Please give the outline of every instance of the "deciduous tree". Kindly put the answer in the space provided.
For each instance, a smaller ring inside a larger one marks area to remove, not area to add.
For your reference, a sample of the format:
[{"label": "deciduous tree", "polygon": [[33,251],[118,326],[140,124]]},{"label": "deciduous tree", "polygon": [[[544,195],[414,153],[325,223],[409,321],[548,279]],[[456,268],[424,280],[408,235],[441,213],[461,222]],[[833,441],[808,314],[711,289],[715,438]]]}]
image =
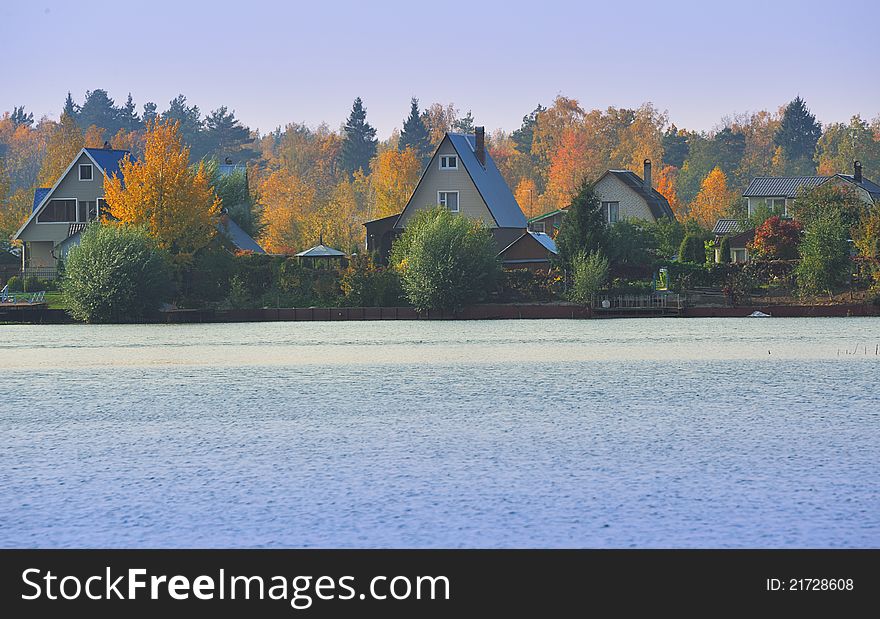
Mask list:
[{"label": "deciduous tree", "polygon": [[219,213],[220,201],[212,188],[207,170],[202,162],[194,167],[189,166],[190,149],[183,144],[178,122],[169,119],[154,122],[147,128],[144,158],[136,161],[126,156],[120,166],[120,174],[105,179],[104,192],[107,203],[107,219],[135,226],[143,226],[157,241],[159,245],[184,261],[195,252],[208,244],[215,234],[216,217]]},{"label": "deciduous tree", "polygon": [[715,167],[702,182],[700,191],[693,203],[687,217],[697,222],[702,228],[711,229],[717,220],[727,213],[735,197],[728,187],[726,175],[719,167]]}]

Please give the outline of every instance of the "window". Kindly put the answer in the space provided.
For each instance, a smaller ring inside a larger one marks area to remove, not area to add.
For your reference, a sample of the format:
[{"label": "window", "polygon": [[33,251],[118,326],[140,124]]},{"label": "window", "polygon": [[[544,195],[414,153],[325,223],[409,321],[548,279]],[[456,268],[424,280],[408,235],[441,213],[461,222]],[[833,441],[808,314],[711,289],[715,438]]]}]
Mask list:
[{"label": "window", "polygon": [[602,202],[603,210],[605,211],[606,219],[608,223],[615,223],[619,221],[619,202],[616,201],[612,202]]},{"label": "window", "polygon": [[733,263],[742,263],[746,262],[746,249],[734,249],[733,252]]},{"label": "window", "polygon": [[459,192],[455,191],[445,192],[442,191],[438,193],[438,204],[439,204],[447,208],[452,212],[459,212]]},{"label": "window", "polygon": [[533,232],[544,233],[546,228],[545,227],[545,222],[535,222],[531,224],[531,229]]},{"label": "window", "polygon": [[78,222],[84,222],[93,221],[97,218],[96,201],[79,201],[78,206]]},{"label": "window", "polygon": [[767,198],[766,203],[768,208],[774,212],[779,214],[786,215],[786,198]]},{"label": "window", "polygon": [[38,223],[76,222],[77,201],[74,199],[53,199],[42,209],[37,219]]},{"label": "window", "polygon": [[79,181],[89,181],[93,180],[93,166],[90,164],[79,164]]},{"label": "window", "polygon": [[102,198],[97,198],[97,208],[95,220],[99,218],[102,212],[106,212],[107,208],[107,202]]},{"label": "window", "polygon": [[451,170],[458,169],[457,162],[457,156],[453,155],[440,155],[440,170]]}]

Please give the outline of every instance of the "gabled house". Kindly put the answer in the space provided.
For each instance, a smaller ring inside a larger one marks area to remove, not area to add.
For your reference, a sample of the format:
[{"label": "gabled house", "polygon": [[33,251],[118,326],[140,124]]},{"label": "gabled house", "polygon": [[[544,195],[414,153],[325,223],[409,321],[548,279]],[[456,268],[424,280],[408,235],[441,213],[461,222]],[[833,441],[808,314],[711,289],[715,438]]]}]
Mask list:
[{"label": "gabled house", "polygon": [[716,223],[712,231],[715,236],[715,262],[719,263],[723,262],[720,251],[720,244],[723,237],[728,237],[730,248],[730,252],[729,261],[735,263],[743,263],[749,261],[749,252],[748,247],[754,239],[755,233],[755,229],[751,227],[744,227],[740,220],[732,219],[719,219]]},{"label": "gabled house", "polygon": [[622,220],[632,220],[637,219],[653,222],[663,218],[674,218],[674,214],[667,199],[652,187],[652,165],[650,159],[644,159],[642,178],[630,170],[607,170],[594,184],[594,192],[601,202],[605,221],[612,224]]},{"label": "gabled house", "polygon": [[[447,133],[436,149],[406,205],[401,213],[365,223],[366,231],[366,250],[378,252],[382,259],[386,259],[393,240],[406,228],[407,224],[418,211],[441,205],[453,212],[482,222],[491,230],[500,254],[527,233],[527,220],[486,148],[484,127],[477,127],[473,135]],[[543,252],[539,259],[550,259],[549,251],[544,244],[538,243],[541,249],[533,246],[533,252]]]},{"label": "gabled house", "polygon": [[[106,148],[83,148],[51,188],[39,188],[35,190],[32,213],[12,238],[23,242],[21,262],[23,274],[49,279],[56,278],[58,261],[64,258],[69,250],[79,243],[80,234],[90,222],[99,220],[104,209],[104,178],[119,174],[122,161],[130,152]],[[262,249],[252,238],[224,213],[217,222],[217,229],[226,236],[236,248],[264,254]]]},{"label": "gabled house", "polygon": [[[608,170],[599,177],[594,184],[594,193],[601,203],[603,218],[609,225],[625,220],[640,220],[653,222],[663,218],[674,218],[674,214],[667,199],[652,187],[652,164],[647,158],[644,162],[644,177],[640,177],[632,171],[615,169]],[[554,237],[559,229],[567,209],[562,208],[528,219],[528,230],[549,234]]]},{"label": "gabled house", "polygon": [[752,216],[759,208],[764,207],[782,216],[787,216],[789,208],[800,190],[810,190],[828,183],[838,184],[854,188],[859,196],[867,203],[880,203],[880,186],[864,177],[860,161],[855,161],[852,175],[843,174],[788,177],[754,177],[743,194],[747,204],[748,215]]},{"label": "gabled house", "polygon": [[62,244],[66,247],[72,243],[67,240],[76,236],[90,222],[99,219],[104,206],[103,195],[104,177],[118,174],[120,164],[129,151],[101,148],[83,148],[51,188],[36,188],[31,215],[12,238],[23,242],[22,269],[24,274],[48,278],[56,277],[57,260],[61,258]]}]

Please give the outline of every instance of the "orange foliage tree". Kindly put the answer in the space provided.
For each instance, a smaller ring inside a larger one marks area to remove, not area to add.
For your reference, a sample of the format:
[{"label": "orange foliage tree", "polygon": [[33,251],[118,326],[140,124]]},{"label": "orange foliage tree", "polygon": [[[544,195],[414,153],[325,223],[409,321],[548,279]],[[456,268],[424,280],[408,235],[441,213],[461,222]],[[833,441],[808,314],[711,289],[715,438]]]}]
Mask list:
[{"label": "orange foliage tree", "polygon": [[421,173],[421,160],[417,153],[410,147],[402,151],[388,149],[378,154],[371,162],[372,184],[375,196],[375,218],[385,217],[402,211],[413,192],[419,180]]},{"label": "orange foliage tree", "polygon": [[656,190],[667,199],[677,220],[682,221],[686,218],[685,210],[678,198],[675,185],[677,178],[678,169],[670,164],[662,168],[657,177],[657,181]]},{"label": "orange foliage tree", "polygon": [[312,212],[315,195],[314,188],[306,184],[297,176],[283,168],[273,172],[263,179],[259,186],[259,193],[262,197],[263,206],[261,244],[269,253],[295,253],[304,249],[304,239],[310,231],[303,229],[303,222]]},{"label": "orange foliage tree", "polygon": [[215,234],[215,217],[219,211],[220,201],[212,187],[203,162],[194,167],[189,166],[189,148],[183,145],[178,122],[157,120],[148,125],[143,159],[134,160],[127,156],[121,163],[120,174],[109,178],[105,177],[104,192],[108,212],[103,213],[105,221],[114,220],[122,223],[145,227],[160,245],[183,259],[208,244]]},{"label": "orange foliage tree", "polygon": [[54,184],[84,146],[84,138],[83,134],[72,117],[63,113],[59,122],[49,138],[38,180],[40,186],[51,188]]},{"label": "orange foliage tree", "polygon": [[724,215],[730,206],[733,199],[733,193],[729,190],[726,175],[717,165],[703,180],[699,192],[691,206],[687,218],[695,220],[702,228],[711,229],[717,220]]},{"label": "orange foliage tree", "polygon": [[517,202],[525,214],[527,218],[531,218],[541,214],[541,207],[539,206],[537,186],[535,182],[530,178],[522,178],[516,186],[514,194]]}]

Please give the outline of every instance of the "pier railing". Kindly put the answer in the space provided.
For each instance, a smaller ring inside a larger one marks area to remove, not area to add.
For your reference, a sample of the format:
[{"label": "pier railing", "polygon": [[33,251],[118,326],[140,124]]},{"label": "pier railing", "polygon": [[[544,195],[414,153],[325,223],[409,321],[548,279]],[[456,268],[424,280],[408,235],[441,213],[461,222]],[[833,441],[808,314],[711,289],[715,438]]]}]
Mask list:
[{"label": "pier railing", "polygon": [[645,295],[596,295],[594,299],[593,308],[600,311],[605,310],[681,310],[684,306],[684,298],[678,294],[656,293]]}]

